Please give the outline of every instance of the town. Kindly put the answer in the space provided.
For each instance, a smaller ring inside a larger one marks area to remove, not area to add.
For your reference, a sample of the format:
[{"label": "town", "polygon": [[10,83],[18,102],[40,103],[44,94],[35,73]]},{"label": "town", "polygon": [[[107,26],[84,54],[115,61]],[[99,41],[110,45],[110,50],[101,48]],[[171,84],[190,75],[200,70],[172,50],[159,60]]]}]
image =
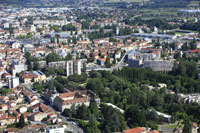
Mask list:
[{"label": "town", "polygon": [[[120,3],[94,1],[81,1],[82,6],[76,7],[39,7],[19,7],[10,5],[5,7],[4,2],[0,7],[0,126],[0,130],[5,133],[18,132],[26,133],[31,132],[64,133],[64,132],[81,133],[96,133],[100,132],[107,133],[111,132],[134,133],[157,133],[161,132],[166,133],[198,133],[200,118],[199,112],[200,102],[200,10],[195,7],[200,7],[200,2],[188,8],[184,8],[162,9],[162,5],[160,10],[171,10],[167,12],[150,9],[154,6],[144,9],[149,3],[145,1],[139,5],[129,2],[124,5]],[[142,8],[136,11],[134,7]],[[93,3],[99,3],[98,7]]]}]

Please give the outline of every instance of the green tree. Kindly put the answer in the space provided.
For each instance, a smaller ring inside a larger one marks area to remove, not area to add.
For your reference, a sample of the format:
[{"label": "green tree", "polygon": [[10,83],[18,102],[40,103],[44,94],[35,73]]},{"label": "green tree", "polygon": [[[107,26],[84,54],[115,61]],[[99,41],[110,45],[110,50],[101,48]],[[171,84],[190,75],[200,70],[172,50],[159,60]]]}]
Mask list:
[{"label": "green tree", "polygon": [[72,118],[72,114],[70,110],[69,109],[65,109],[63,112],[63,114],[67,117]]},{"label": "green tree", "polygon": [[97,104],[93,99],[90,103],[89,108],[92,114],[96,114],[94,115],[98,114],[98,108]]},{"label": "green tree", "polygon": [[49,53],[46,58],[46,62],[49,63],[50,62],[61,61],[61,59],[58,54],[54,53]]},{"label": "green tree", "polygon": [[77,113],[77,117],[80,119],[87,119],[88,117],[88,113],[87,108],[83,103],[78,109],[76,115]]},{"label": "green tree", "polygon": [[90,133],[100,133],[100,130],[99,130],[97,122],[94,116],[90,116],[89,123],[88,122],[87,132]]},{"label": "green tree", "polygon": [[40,68],[39,63],[35,61],[34,64],[33,70],[40,70]]},{"label": "green tree", "polygon": [[86,72],[87,69],[86,64],[85,62],[83,65],[83,67],[82,72]]},{"label": "green tree", "polygon": [[25,116],[21,115],[19,121],[17,125],[18,127],[23,128],[25,125],[24,117]]},{"label": "green tree", "polygon": [[189,118],[187,118],[184,120],[184,124],[183,133],[191,133],[191,130],[192,126],[191,122]]},{"label": "green tree", "polygon": [[129,126],[131,127],[144,126],[145,126],[146,122],[146,118],[145,113],[143,110],[144,109],[142,109],[137,106],[132,106],[126,110],[125,113],[125,117],[127,121]]},{"label": "green tree", "polygon": [[106,60],[105,65],[107,68],[111,67],[110,58],[110,56],[107,56]]}]

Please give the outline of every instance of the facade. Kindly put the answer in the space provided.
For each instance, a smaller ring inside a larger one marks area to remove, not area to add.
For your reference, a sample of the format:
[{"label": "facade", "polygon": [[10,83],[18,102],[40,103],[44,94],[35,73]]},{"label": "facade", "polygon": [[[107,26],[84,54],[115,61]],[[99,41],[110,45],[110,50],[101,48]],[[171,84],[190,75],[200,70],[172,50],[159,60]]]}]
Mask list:
[{"label": "facade", "polygon": [[14,65],[12,69],[12,75],[15,76],[17,75],[15,74],[22,72],[22,71],[26,71],[27,69],[27,65],[21,64],[19,65]]},{"label": "facade", "polygon": [[75,60],[73,61],[74,65],[73,64],[74,69],[73,67],[74,73],[75,73],[79,75],[81,75],[81,67],[82,63],[81,65],[81,60]]},{"label": "facade", "polygon": [[19,84],[19,78],[17,77],[11,77],[9,80],[8,84],[9,88],[14,88],[18,86]]},{"label": "facade", "polygon": [[[90,90],[80,90],[78,91],[66,93],[62,93],[58,95],[54,98],[53,105],[61,111],[64,111],[64,109],[72,109],[70,108],[74,105],[75,108],[79,105],[85,104],[83,105],[89,106],[91,100],[93,100],[97,103],[98,107],[100,104],[100,100],[98,96],[96,96],[96,94]],[[52,100],[51,97],[50,100]],[[54,94],[53,95],[54,97]]]},{"label": "facade", "polygon": [[73,65],[73,61],[67,61],[66,66],[66,71],[67,69],[66,73],[67,71],[67,76],[75,74],[72,72],[74,72],[73,67],[74,69]]},{"label": "facade", "polygon": [[35,121],[41,121],[43,118],[47,117],[47,113],[40,112],[36,112],[34,113],[30,116],[30,120]]},{"label": "facade", "polygon": [[172,71],[174,64],[174,62],[173,61],[161,60],[153,60],[149,61],[144,61],[143,63],[143,67],[146,68],[150,68],[155,71]]},{"label": "facade", "polygon": [[66,68],[67,76],[69,76],[75,74],[81,75],[81,70],[83,65],[81,64],[83,64],[82,60],[69,60],[71,61],[67,61],[66,64]]},{"label": "facade", "polygon": [[90,103],[88,98],[83,96],[77,92],[71,92],[69,93],[64,93],[58,94],[60,95],[56,97],[54,101],[54,106],[59,109],[59,111],[63,112],[65,108],[66,109],[72,109],[70,108],[74,105],[75,108],[79,105],[85,104],[83,105],[89,106],[89,102]]},{"label": "facade", "polygon": [[56,62],[50,62],[48,63],[48,67],[51,67],[57,69],[61,68],[65,69],[66,63],[65,61],[60,61]]},{"label": "facade", "polygon": [[51,125],[53,126],[49,126],[46,128],[46,132],[49,133],[64,133],[65,132],[64,127],[63,127],[59,125]]},{"label": "facade", "polygon": [[37,77],[35,80],[37,81],[35,82],[44,81],[46,80],[46,75],[42,72],[38,70],[39,71],[33,71],[33,75],[34,73]]}]

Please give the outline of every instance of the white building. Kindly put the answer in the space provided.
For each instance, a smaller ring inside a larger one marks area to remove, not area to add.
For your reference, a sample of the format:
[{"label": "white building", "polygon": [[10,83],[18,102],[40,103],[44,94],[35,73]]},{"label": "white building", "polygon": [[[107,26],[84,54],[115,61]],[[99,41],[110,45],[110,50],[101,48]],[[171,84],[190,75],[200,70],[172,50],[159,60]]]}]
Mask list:
[{"label": "white building", "polygon": [[67,61],[66,64],[67,76],[69,76],[75,74],[81,75],[81,71],[82,65],[83,64],[82,60],[74,60],[72,61]]},{"label": "white building", "polygon": [[73,72],[73,61],[67,61],[66,66],[67,72],[67,76],[75,74]]},{"label": "white building", "polygon": [[21,107],[20,109],[19,107],[19,112],[22,114],[26,112],[27,111],[27,107]]},{"label": "white building", "polygon": [[63,127],[59,125],[50,125],[52,126],[48,126],[46,129],[46,132],[49,133],[64,133],[65,131],[64,132],[64,127]]},{"label": "white building", "polygon": [[19,78],[17,77],[11,77],[11,80],[10,78],[8,84],[9,88],[14,88],[18,86],[19,84]]},{"label": "white building", "polygon": [[14,65],[12,69],[12,75],[15,76],[17,75],[15,74],[22,72],[22,71],[26,71],[27,69],[27,65],[22,64],[20,65]]},{"label": "white building", "polygon": [[20,48],[20,46],[21,46],[19,42],[16,42],[12,44],[12,48]]},{"label": "white building", "polygon": [[4,23],[4,28],[9,28],[9,23]]}]

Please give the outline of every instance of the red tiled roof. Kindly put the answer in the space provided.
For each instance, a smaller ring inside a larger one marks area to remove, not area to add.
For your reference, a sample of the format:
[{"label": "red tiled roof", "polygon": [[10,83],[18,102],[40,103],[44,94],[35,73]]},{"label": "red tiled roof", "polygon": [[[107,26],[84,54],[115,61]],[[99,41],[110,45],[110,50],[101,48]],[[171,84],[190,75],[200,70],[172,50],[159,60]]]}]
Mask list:
[{"label": "red tiled roof", "polygon": [[187,51],[194,53],[199,53],[200,51],[199,49],[191,49]]},{"label": "red tiled roof", "polygon": [[140,127],[135,128],[126,130],[123,130],[124,133],[141,133],[146,131],[146,130]]},{"label": "red tiled roof", "polygon": [[25,79],[32,79],[37,77],[38,76],[32,73],[24,73],[20,75],[22,76],[21,77]]},{"label": "red tiled roof", "polygon": [[147,132],[150,133],[160,133],[156,130],[151,130],[153,131]]},{"label": "red tiled roof", "polygon": [[61,98],[70,97],[74,96],[76,93],[77,92],[72,92],[68,93],[62,93],[59,95]]}]

